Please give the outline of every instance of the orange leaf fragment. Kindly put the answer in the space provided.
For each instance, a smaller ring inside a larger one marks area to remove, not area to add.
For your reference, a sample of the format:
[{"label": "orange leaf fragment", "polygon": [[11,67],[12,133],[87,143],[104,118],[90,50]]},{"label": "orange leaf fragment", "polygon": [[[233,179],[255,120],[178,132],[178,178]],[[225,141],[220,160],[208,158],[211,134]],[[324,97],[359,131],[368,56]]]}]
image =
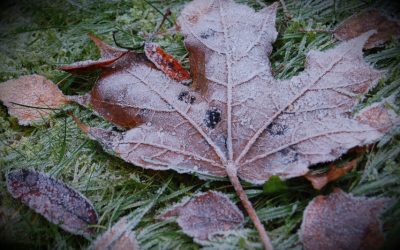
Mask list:
[{"label": "orange leaf fragment", "polygon": [[27,76],[23,76],[17,79],[13,79],[0,84],[0,99],[4,105],[8,107],[8,111],[11,116],[17,117],[20,125],[41,124],[45,122],[45,118],[49,116],[53,109],[59,108],[60,106],[69,102],[63,94],[53,82],[40,75],[29,75]]},{"label": "orange leaf fragment", "polygon": [[166,52],[158,45],[154,43],[145,43],[144,50],[146,55],[149,60],[155,64],[155,66],[171,78],[183,84],[188,84],[191,80],[190,74],[187,70],[183,68],[180,62]]},{"label": "orange leaf fragment", "polygon": [[313,175],[309,173],[309,174],[305,175],[305,178],[310,181],[314,189],[320,190],[321,189],[327,184],[338,179],[344,175],[352,169],[357,166],[357,161],[358,163],[359,158],[353,160],[348,162],[342,166],[337,168],[336,164],[331,164],[330,167],[329,171],[320,175]]},{"label": "orange leaf fragment", "polygon": [[400,26],[399,21],[390,19],[375,9],[371,9],[358,14],[352,16],[348,18],[338,25],[334,31],[334,34],[336,38],[342,41],[351,39],[360,35],[370,30],[375,30],[377,31],[374,35],[370,37],[368,41],[364,46],[365,49],[370,49],[381,45],[388,41],[393,37],[397,38],[400,37]]},{"label": "orange leaf fragment", "polygon": [[381,211],[390,204],[391,200],[387,198],[375,198],[355,197],[336,188],[334,192],[327,196],[318,196],[311,201],[304,211],[303,220],[300,231],[300,238],[306,250],[339,250],[362,249],[379,249],[384,240],[384,238],[381,227],[381,223],[378,217]]}]

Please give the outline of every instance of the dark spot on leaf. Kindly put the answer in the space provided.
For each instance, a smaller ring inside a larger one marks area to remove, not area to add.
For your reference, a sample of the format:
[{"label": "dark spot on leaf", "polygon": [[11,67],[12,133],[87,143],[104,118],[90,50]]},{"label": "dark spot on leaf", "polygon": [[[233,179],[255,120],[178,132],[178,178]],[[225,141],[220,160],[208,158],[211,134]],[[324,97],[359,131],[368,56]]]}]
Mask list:
[{"label": "dark spot on leaf", "polygon": [[189,80],[185,81],[181,81],[180,83],[185,86],[189,86],[192,85],[193,81],[192,80]]},{"label": "dark spot on leaf", "polygon": [[284,125],[276,123],[271,123],[267,128],[268,133],[271,135],[284,135],[288,128],[286,125]]},{"label": "dark spot on leaf", "polygon": [[299,154],[296,152],[294,152],[292,156],[291,154],[291,156],[288,160],[288,163],[293,163],[299,160],[298,159]]},{"label": "dark spot on leaf", "polygon": [[31,186],[33,186],[37,184],[38,178],[36,175],[29,174],[29,172],[25,171],[24,175],[25,175],[24,177],[26,185]]},{"label": "dark spot on leaf", "polygon": [[148,116],[150,114],[150,110],[148,109],[140,109],[139,111],[138,109],[137,116],[138,116],[142,118]]},{"label": "dark spot on leaf", "polygon": [[284,149],[283,149],[278,152],[281,156],[282,162],[284,162],[286,164],[294,163],[294,162],[298,161],[299,154],[294,150],[291,148],[286,148]]},{"label": "dark spot on leaf", "polygon": [[187,91],[185,91],[181,92],[178,96],[178,100],[183,101],[186,103],[193,104],[196,98],[193,96]]},{"label": "dark spot on leaf", "polygon": [[211,109],[206,112],[206,117],[204,120],[205,123],[208,128],[214,129],[216,126],[221,120],[221,111],[215,107],[212,107]]},{"label": "dark spot on leaf", "polygon": [[279,152],[284,156],[285,156],[290,153],[290,150],[287,148],[285,148],[280,151]]},{"label": "dark spot on leaf", "polygon": [[214,36],[216,32],[215,30],[209,29],[208,30],[201,33],[200,36],[200,37],[204,39],[208,39],[210,37]]}]

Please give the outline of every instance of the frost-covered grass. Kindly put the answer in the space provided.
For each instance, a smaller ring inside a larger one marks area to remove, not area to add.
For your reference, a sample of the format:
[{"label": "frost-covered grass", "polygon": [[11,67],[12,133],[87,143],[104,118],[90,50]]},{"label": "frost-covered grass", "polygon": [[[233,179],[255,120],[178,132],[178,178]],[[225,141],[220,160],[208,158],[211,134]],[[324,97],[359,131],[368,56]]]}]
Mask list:
[{"label": "frost-covered grass", "polygon": [[[133,166],[105,153],[97,143],[89,140],[63,111],[55,114],[48,125],[36,127],[18,127],[16,120],[8,116],[5,107],[0,106],[0,191],[0,243],[32,248],[85,248],[91,243],[80,237],[64,232],[10,197],[5,188],[4,175],[9,170],[19,168],[30,168],[46,172],[62,180],[83,193],[93,202],[100,218],[98,228],[99,234],[124,215],[131,213],[137,224],[135,230],[139,243],[143,249],[196,249],[201,247],[184,234],[175,223],[155,221],[155,216],[159,211],[185,196],[201,190],[215,189],[229,194],[233,200],[238,201],[228,181],[201,181],[195,176],[181,175],[171,171],[161,172],[146,170]],[[74,0],[63,1],[41,0],[9,3],[1,10],[0,27],[0,80],[4,81],[11,78],[34,73],[42,74],[57,83],[65,94],[78,94],[86,92],[95,81],[96,76],[76,77],[57,70],[58,65],[98,57],[97,51],[86,35],[89,31],[112,43],[112,32],[117,30],[119,43],[139,49],[144,35],[152,32],[162,19],[161,13],[170,7],[173,15],[169,18],[174,21],[185,1],[139,0],[124,1]],[[277,249],[300,248],[297,233],[300,225],[304,208],[312,198],[319,194],[328,194],[335,186],[356,195],[387,196],[398,199],[400,195],[400,141],[400,129],[395,129],[379,143],[363,154],[356,170],[324,188],[321,192],[315,191],[305,179],[298,178],[287,181],[284,185],[271,183],[265,187],[244,185],[260,217],[270,234]],[[275,76],[279,78],[289,78],[303,69],[306,53],[311,49],[324,49],[333,46],[336,42],[329,33],[311,31],[332,29],[340,20],[367,7],[376,6],[391,13],[396,9],[389,2],[333,0],[286,0],[286,6],[294,18],[288,21],[280,8],[277,24],[280,33],[271,58]],[[400,47],[398,41],[392,41],[383,48],[366,52],[366,59],[378,68],[387,70],[387,76],[367,96],[361,107],[391,95],[398,95],[400,84]],[[207,243],[206,248],[234,248],[251,249],[260,247],[257,234],[248,219],[245,230],[234,233],[226,238]],[[184,48],[182,37],[166,31],[172,24],[166,22],[165,33],[155,38],[162,46],[188,66],[187,52]],[[384,228],[387,235],[387,248],[393,247],[400,232],[400,203],[384,214]],[[109,123],[97,117],[90,111],[75,105],[71,105],[63,109],[72,111],[86,123],[93,126],[112,127]],[[258,9],[268,2],[261,0],[239,0]],[[343,163],[355,157],[349,154],[338,161]],[[326,171],[327,163],[314,167],[319,171]],[[167,187],[159,197],[155,194],[163,186]]]}]

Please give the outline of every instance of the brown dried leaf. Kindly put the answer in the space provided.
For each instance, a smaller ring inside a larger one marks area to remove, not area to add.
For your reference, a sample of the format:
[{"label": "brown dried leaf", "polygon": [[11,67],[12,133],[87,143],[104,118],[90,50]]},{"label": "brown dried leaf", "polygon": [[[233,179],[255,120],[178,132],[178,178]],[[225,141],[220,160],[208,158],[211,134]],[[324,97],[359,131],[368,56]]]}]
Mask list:
[{"label": "brown dried leaf", "polygon": [[276,5],[271,5],[258,12],[246,6],[237,4],[230,0],[198,0],[186,5],[178,20],[188,51],[198,55],[204,64],[190,60],[194,65],[193,77],[197,81],[195,87],[187,87],[166,76],[142,55],[129,51],[110,67],[104,69],[96,85],[88,95],[75,99],[80,103],[91,107],[102,116],[120,126],[128,128],[128,132],[120,133],[90,127],[88,134],[126,161],[142,167],[161,170],[173,169],[179,172],[192,172],[216,176],[227,176],[227,168],[233,169],[233,174],[252,183],[261,184],[273,174],[285,179],[306,174],[310,165],[334,160],[353,147],[373,143],[382,136],[383,130],[375,128],[383,126],[379,120],[374,123],[353,117],[351,112],[363,94],[376,84],[383,74],[375,70],[362,59],[362,47],[373,33],[368,32],[324,52],[312,51],[308,55],[304,72],[288,80],[275,80],[272,76],[268,57],[272,49],[271,43],[276,39],[275,21]]},{"label": "brown dried leaf", "polygon": [[336,38],[342,41],[348,40],[356,37],[370,30],[375,30],[378,32],[371,36],[368,41],[364,46],[365,49],[370,49],[381,45],[388,41],[393,37],[397,38],[400,37],[400,23],[396,20],[392,20],[385,16],[378,10],[375,9],[371,9],[352,16],[348,18],[338,25],[334,31],[334,34]]},{"label": "brown dried leaf", "polygon": [[358,163],[359,158],[346,162],[343,166],[337,167],[336,164],[331,164],[330,167],[329,171],[325,173],[317,175],[314,175],[309,173],[305,175],[305,178],[310,181],[313,187],[318,190],[322,189],[328,183],[336,180],[343,176],[352,169],[357,166],[357,161]]},{"label": "brown dried leaf", "polygon": [[355,119],[359,122],[370,126],[382,133],[387,133],[393,126],[399,125],[400,119],[392,109],[386,109],[385,106],[386,104],[393,105],[393,100],[390,100],[391,98],[373,104],[364,109],[356,115]]},{"label": "brown dried leaf", "polygon": [[391,199],[383,198],[374,198],[354,197],[338,189],[328,196],[318,196],[311,201],[304,211],[303,220],[301,227],[300,236],[302,242],[305,249],[310,250],[317,250],[322,249],[331,250],[370,249],[379,249],[384,239],[381,228],[381,223],[377,217],[384,208],[389,205]]},{"label": "brown dried leaf", "polygon": [[228,197],[221,193],[210,191],[205,193],[200,193],[191,198],[186,198],[178,204],[167,210],[157,217],[160,219],[167,219],[173,217],[177,217],[177,222],[186,234],[198,240],[207,240],[212,234],[236,229],[242,226],[244,219],[242,214],[235,204],[230,201]]},{"label": "brown dried leaf", "polygon": [[69,72],[73,74],[79,74],[91,71],[98,69],[106,68],[115,62],[127,53],[128,51],[123,49],[115,48],[105,43],[97,37],[92,34],[89,34],[90,39],[94,42],[99,49],[101,55],[101,59],[97,60],[98,61],[88,60],[84,61],[75,63],[74,64],[61,66],[59,69]]},{"label": "brown dried leaf", "polygon": [[97,224],[97,214],[89,200],[81,194],[60,181],[41,173],[30,170],[15,170],[7,174],[7,188],[11,195],[44,217],[51,222],[58,225],[63,229],[71,233],[81,235],[85,237],[89,237],[94,233],[93,228],[87,227],[92,224]]},{"label": "brown dried leaf", "polygon": [[60,106],[69,102],[53,82],[40,75],[30,75],[28,76],[23,76],[19,78],[0,83],[0,99],[8,109],[9,114],[18,118],[19,124],[24,125],[39,124],[43,123],[52,110]]},{"label": "brown dried leaf", "polygon": [[124,250],[126,249],[135,250],[139,249],[135,236],[134,232],[132,231],[132,227],[125,216],[114,225],[110,228],[103,234],[96,239],[92,244],[90,249],[99,250]]}]

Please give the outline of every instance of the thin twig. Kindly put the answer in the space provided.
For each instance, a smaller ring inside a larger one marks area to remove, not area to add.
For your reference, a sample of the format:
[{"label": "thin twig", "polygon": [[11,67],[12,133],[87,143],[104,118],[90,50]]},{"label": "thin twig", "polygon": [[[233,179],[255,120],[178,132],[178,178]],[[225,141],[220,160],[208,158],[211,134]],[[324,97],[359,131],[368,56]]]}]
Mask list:
[{"label": "thin twig", "polygon": [[116,33],[119,31],[113,31],[112,35],[113,39],[114,42],[117,47],[129,50],[135,50],[135,48],[126,46],[119,43],[116,38]]},{"label": "thin twig", "polygon": [[159,32],[162,27],[167,19],[169,15],[170,16],[172,13],[171,11],[168,7],[166,11],[163,15],[163,18],[155,33]]},{"label": "thin twig", "polygon": [[[168,20],[168,15],[169,17],[172,13],[169,8],[168,8],[164,14],[163,13],[163,18],[161,22],[155,31],[156,32],[154,32],[146,37],[146,35],[143,36],[147,39],[147,41],[151,41],[158,35],[162,33],[160,31],[166,20]],[[113,40],[116,46],[117,46],[124,49],[131,50],[135,50],[139,48],[130,47],[123,45],[118,42],[116,38],[116,33],[119,31],[113,31],[112,36],[113,36]]]},{"label": "thin twig", "polygon": [[247,196],[237,176],[237,170],[236,166],[232,164],[228,164],[226,168],[227,174],[238,196],[252,221],[256,228],[259,234],[261,240],[266,250],[273,250],[273,247],[270,239],[263,225],[257,215],[255,210],[252,205]]},{"label": "thin twig", "polygon": [[164,14],[163,13],[163,18],[157,29],[153,33],[148,36],[148,40],[151,41],[153,40],[160,31],[162,27],[167,19],[172,13],[169,8],[168,8]]},{"label": "thin twig", "polygon": [[44,107],[32,106],[18,103],[12,102],[10,102],[11,104],[27,108],[38,109],[48,110],[59,111],[63,109],[52,108],[46,107]]},{"label": "thin twig", "polygon": [[[148,4],[158,12],[162,15],[164,16],[164,13],[151,3],[149,1],[145,0],[143,1],[146,2]],[[174,25],[173,21],[168,18],[165,19],[172,25]]]}]

